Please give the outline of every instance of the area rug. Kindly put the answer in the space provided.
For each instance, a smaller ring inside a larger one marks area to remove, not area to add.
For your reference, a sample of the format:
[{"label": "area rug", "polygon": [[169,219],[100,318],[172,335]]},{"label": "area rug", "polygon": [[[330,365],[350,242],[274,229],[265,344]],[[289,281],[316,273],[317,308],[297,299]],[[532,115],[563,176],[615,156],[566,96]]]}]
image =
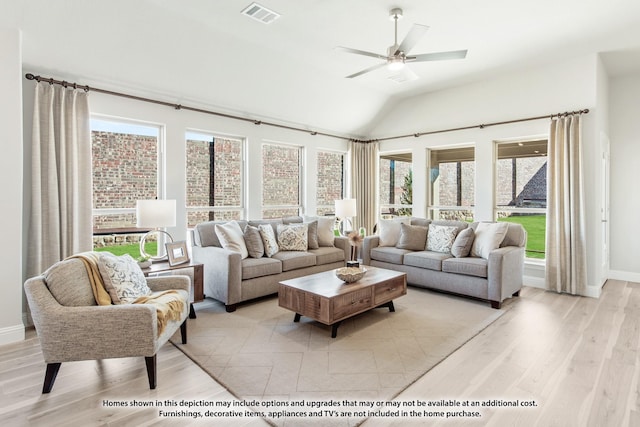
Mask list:
[{"label": "area rug", "polygon": [[277,298],[273,297],[242,305],[234,313],[227,313],[223,305],[210,299],[196,305],[197,319],[189,319],[188,345],[179,344],[179,334],[171,340],[176,346],[240,400],[312,401],[348,400],[386,401],[390,400],[502,315],[505,311],[492,309],[488,303],[411,287],[406,295],[394,300],[395,313],[385,308],[375,309],[344,321],[338,329],[336,338],[331,339],[331,328],[304,317],[297,323],[293,323],[294,313],[278,306]]}]

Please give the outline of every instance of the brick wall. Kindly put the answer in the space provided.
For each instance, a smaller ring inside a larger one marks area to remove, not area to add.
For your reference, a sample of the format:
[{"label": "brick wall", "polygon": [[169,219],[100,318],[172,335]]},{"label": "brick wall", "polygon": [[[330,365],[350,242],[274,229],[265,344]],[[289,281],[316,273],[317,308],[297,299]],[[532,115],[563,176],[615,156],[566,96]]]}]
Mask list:
[{"label": "brick wall", "polygon": [[262,148],[262,166],[263,170],[262,175],[262,194],[263,218],[274,218],[292,215],[298,215],[300,211],[296,208],[269,208],[269,206],[288,205],[299,205],[299,201],[300,152],[300,148],[265,144]]}]

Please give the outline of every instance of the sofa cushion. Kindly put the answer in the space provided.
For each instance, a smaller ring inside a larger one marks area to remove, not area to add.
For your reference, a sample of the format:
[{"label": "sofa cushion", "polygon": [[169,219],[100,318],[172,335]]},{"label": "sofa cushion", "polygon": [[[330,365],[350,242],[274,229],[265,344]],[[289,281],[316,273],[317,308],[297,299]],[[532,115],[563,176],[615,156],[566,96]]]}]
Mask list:
[{"label": "sofa cushion", "polygon": [[91,306],[96,305],[96,300],[94,296],[85,265],[80,259],[66,259],[55,264],[43,273],[44,279],[49,290],[58,303],[64,306]]},{"label": "sofa cushion", "polygon": [[238,222],[236,221],[230,221],[230,222],[215,225],[215,230],[222,247],[227,250],[240,253],[242,259],[247,258],[249,255],[244,238],[244,234]]},{"label": "sofa cushion", "polygon": [[271,258],[261,257],[263,258],[247,258],[242,261],[242,280],[245,280],[270,275],[282,273],[282,263],[278,260]]},{"label": "sofa cushion", "polygon": [[408,225],[404,223],[401,223],[401,230],[400,237],[396,246],[398,248],[412,250],[424,250],[426,245],[428,227],[415,225]]},{"label": "sofa cushion", "polygon": [[437,225],[433,224],[429,224],[426,248],[429,251],[433,251],[446,253],[450,253],[458,231],[458,227],[452,226]]},{"label": "sofa cushion", "polygon": [[285,251],[306,251],[308,248],[308,226],[305,224],[294,224],[286,225],[282,224],[277,226],[277,239],[280,250]]},{"label": "sofa cushion", "polygon": [[259,225],[269,225],[273,228],[274,236],[277,232],[277,227],[279,224],[283,224],[283,220],[281,218],[277,218],[275,219],[271,219],[249,220],[248,224],[259,228]]},{"label": "sofa cushion", "polygon": [[272,257],[274,255],[279,251],[279,247],[277,242],[273,228],[270,224],[261,224],[257,226],[263,242],[265,255],[268,257]]},{"label": "sofa cushion", "polygon": [[447,259],[442,262],[442,271],[445,272],[476,276],[480,277],[487,278],[487,268],[488,262],[485,258],[466,257],[464,258],[451,258]]},{"label": "sofa cushion", "polygon": [[260,234],[258,228],[250,225],[247,225],[244,230],[244,238],[248,253],[250,257],[255,258],[259,258],[263,257],[264,253],[264,245]]},{"label": "sofa cushion", "polygon": [[432,221],[429,219],[415,217],[411,217],[411,225],[423,226],[424,227],[428,228],[429,225]]},{"label": "sofa cushion", "polygon": [[522,225],[515,223],[508,223],[508,227],[507,232],[504,239],[500,245],[500,247],[511,246],[525,247],[527,239],[527,235],[526,231]]},{"label": "sofa cushion", "polygon": [[452,258],[451,254],[431,251],[421,251],[417,252],[407,253],[404,257],[403,265],[411,266],[433,270],[440,271],[442,270],[442,262],[447,259]]},{"label": "sofa cushion", "polygon": [[410,250],[395,248],[397,247],[377,247],[371,249],[370,257],[374,260],[396,264],[402,265],[404,255],[410,253]]},{"label": "sofa cushion", "polygon": [[316,258],[315,254],[309,252],[291,251],[280,251],[272,257],[281,261],[282,265],[282,271],[289,271],[316,265]]},{"label": "sofa cushion", "polygon": [[473,228],[469,227],[458,233],[451,249],[452,255],[458,258],[463,257],[469,256],[473,242],[475,237],[475,233]]},{"label": "sofa cushion", "polygon": [[98,260],[98,266],[106,289],[109,293],[114,304],[120,304],[131,303],[141,296],[149,296],[152,292],[148,286],[143,272],[134,259],[128,254],[117,256],[107,252],[102,252]]},{"label": "sofa cushion", "polygon": [[504,222],[488,223],[482,222],[477,225],[475,232],[475,238],[471,250],[471,255],[475,257],[481,257],[487,260],[491,251],[498,248],[504,239],[506,235],[508,227],[508,223]]},{"label": "sofa cushion", "polygon": [[378,226],[379,246],[388,247],[395,247],[399,240],[401,232],[401,224],[410,225],[411,218],[407,217],[403,217],[401,218],[396,218],[387,220],[385,219],[380,220]]},{"label": "sofa cushion", "polygon": [[321,247],[317,249],[309,249],[308,252],[314,254],[316,257],[316,265],[322,265],[337,262],[345,261],[345,255],[343,250],[339,248],[333,247]]}]

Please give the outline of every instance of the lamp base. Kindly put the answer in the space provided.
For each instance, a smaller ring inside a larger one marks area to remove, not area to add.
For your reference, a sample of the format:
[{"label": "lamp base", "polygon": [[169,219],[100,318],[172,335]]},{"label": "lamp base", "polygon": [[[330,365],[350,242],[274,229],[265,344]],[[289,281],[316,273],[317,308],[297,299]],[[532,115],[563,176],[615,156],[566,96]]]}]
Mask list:
[{"label": "lamp base", "polygon": [[344,219],[340,219],[338,225],[338,229],[340,233],[343,237],[347,237],[349,233],[353,232],[353,225],[350,219],[348,218],[342,218]]},{"label": "lamp base", "polygon": [[[166,252],[161,255],[151,255],[146,252],[145,247],[146,242],[148,237],[153,233],[163,234],[166,236],[165,239],[168,242],[173,242],[171,235],[167,232],[162,230],[156,229],[158,230],[152,230],[144,234],[140,241],[139,246],[141,256],[147,258],[153,262],[163,261],[168,259]],[[161,240],[157,238],[158,242]]]}]

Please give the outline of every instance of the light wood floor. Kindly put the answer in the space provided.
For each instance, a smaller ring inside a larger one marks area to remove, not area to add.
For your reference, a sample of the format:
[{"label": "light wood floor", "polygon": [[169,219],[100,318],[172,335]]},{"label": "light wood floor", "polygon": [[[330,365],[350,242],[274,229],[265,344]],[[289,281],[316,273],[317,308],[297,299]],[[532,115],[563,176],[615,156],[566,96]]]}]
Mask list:
[{"label": "light wood floor", "polygon": [[[481,412],[481,418],[420,419],[416,418],[396,420],[386,418],[368,419],[363,426],[415,425],[568,426],[640,426],[640,284],[610,280],[599,299],[560,295],[532,288],[524,288],[520,298],[510,300],[502,307],[508,312],[402,393],[396,400],[408,403],[447,400],[478,402],[490,401],[534,401],[537,406],[530,408],[488,407],[469,407],[452,409]],[[123,359],[76,362],[63,364],[52,392],[48,395],[41,395],[44,365],[35,333],[29,330],[25,341],[0,347],[0,421],[2,425],[84,426],[103,425],[124,426],[204,424],[190,418],[158,418],[157,409],[105,407],[105,401],[163,401],[167,399],[231,400],[232,396],[171,344],[165,345],[158,354],[158,389],[149,391],[143,359]],[[268,426],[262,419],[215,419],[215,425]],[[404,411],[442,410],[449,411],[453,408],[414,408],[407,406]]]}]

